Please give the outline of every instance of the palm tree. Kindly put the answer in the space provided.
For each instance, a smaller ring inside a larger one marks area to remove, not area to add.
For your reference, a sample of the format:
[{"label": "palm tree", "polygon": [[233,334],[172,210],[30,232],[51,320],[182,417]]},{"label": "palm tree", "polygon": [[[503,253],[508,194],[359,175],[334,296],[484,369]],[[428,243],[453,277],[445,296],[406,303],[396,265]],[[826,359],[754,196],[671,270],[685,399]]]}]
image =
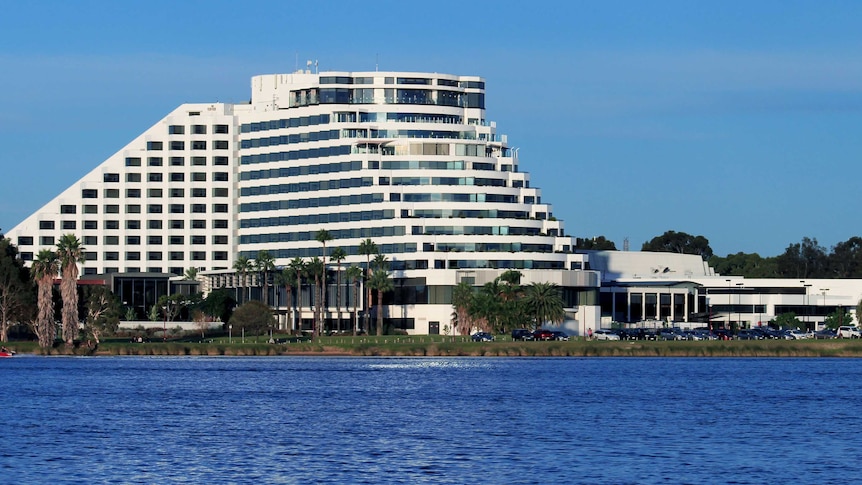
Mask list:
[{"label": "palm tree", "polygon": [[472,322],[470,316],[470,310],[473,305],[474,293],[472,286],[465,282],[461,282],[453,289],[452,304],[454,309],[453,318],[453,325],[457,330],[458,334],[463,335],[467,334],[472,326]]},{"label": "palm tree", "polygon": [[268,286],[269,272],[275,268],[274,259],[267,250],[262,250],[258,252],[254,265],[255,270],[260,273],[263,283],[263,303],[268,306]]},{"label": "palm tree", "polygon": [[336,266],[336,276],[337,280],[336,289],[336,306],[335,308],[337,316],[337,330],[341,331],[341,314],[340,310],[341,292],[341,269],[340,264],[347,256],[346,252],[340,247],[335,247],[330,256],[330,260],[335,262]]},{"label": "palm tree", "polygon": [[366,295],[364,308],[366,323],[366,331],[371,330],[368,327],[369,318],[370,318],[369,312],[371,300],[371,289],[370,285],[371,271],[370,257],[373,255],[379,254],[378,248],[374,242],[370,239],[365,239],[359,243],[358,251],[360,255],[366,255],[366,265],[365,269],[366,273],[365,277]]},{"label": "palm tree", "polygon": [[295,270],[289,266],[281,269],[281,272],[275,274],[274,285],[284,286],[286,294],[286,306],[288,315],[288,324],[290,325],[293,319],[292,306],[292,290],[295,277]]},{"label": "palm tree", "polygon": [[534,283],[526,287],[524,300],[529,312],[534,320],[537,328],[546,322],[561,323],[565,318],[565,314],[564,305],[560,288],[556,283]]},{"label": "palm tree", "polygon": [[322,292],[320,286],[321,280],[321,276],[324,272],[324,266],[322,260],[315,256],[307,265],[307,273],[309,276],[314,278],[314,313],[314,322],[312,338],[316,338],[320,334],[322,329],[321,318],[323,313],[321,308],[322,302]]},{"label": "palm tree", "polygon": [[237,274],[240,288],[247,286],[247,280],[246,282],[247,275],[251,268],[252,264],[250,260],[245,256],[239,255],[234,263],[233,268]]},{"label": "palm tree", "polygon": [[57,253],[62,274],[61,287],[61,294],[63,302],[62,314],[63,330],[66,345],[72,346],[79,330],[78,307],[77,279],[79,274],[77,264],[85,262],[84,250],[79,239],[72,234],[64,234],[57,244]]},{"label": "palm tree", "polygon": [[377,324],[376,332],[378,336],[383,336],[383,294],[393,289],[393,284],[388,273],[388,262],[383,254],[375,258],[375,268],[369,285],[377,291]]},{"label": "palm tree", "polygon": [[37,301],[38,313],[36,321],[33,326],[38,338],[40,347],[45,348],[52,347],[55,329],[54,325],[53,284],[58,272],[59,264],[56,252],[43,248],[38,254],[30,269],[32,275],[38,285],[38,296]]},{"label": "palm tree", "polygon": [[190,267],[185,271],[184,275],[184,279],[187,280],[196,280],[198,271],[196,267]]},{"label": "palm tree", "polygon": [[353,312],[354,318],[352,331],[352,335],[355,336],[358,325],[358,317],[357,310],[360,286],[359,286],[362,276],[362,269],[355,265],[351,265],[345,272],[347,278],[354,290],[353,295]]},{"label": "palm tree", "polygon": [[320,310],[321,314],[321,318],[325,318],[326,300],[326,243],[333,239],[329,232],[324,229],[320,229],[316,234],[315,239],[323,245],[323,255],[322,262],[323,266],[322,277],[322,284],[321,305]]},{"label": "palm tree", "polygon": [[[289,268],[293,273],[296,280],[297,296],[297,302],[296,306],[301,310],[301,295],[302,291],[301,280],[307,273],[307,264],[299,257],[294,257],[289,264]],[[293,321],[295,330],[299,331],[301,326],[298,318],[298,314],[294,314],[291,308],[292,315],[294,315]]]}]

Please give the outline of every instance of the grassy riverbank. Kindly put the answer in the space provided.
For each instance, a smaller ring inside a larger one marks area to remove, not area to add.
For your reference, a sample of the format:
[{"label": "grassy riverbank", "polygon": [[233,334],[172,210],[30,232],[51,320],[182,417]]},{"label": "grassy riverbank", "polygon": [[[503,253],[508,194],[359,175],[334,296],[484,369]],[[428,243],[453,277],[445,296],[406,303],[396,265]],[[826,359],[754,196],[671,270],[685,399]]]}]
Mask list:
[{"label": "grassy riverbank", "polygon": [[256,343],[247,338],[245,344],[237,339],[215,339],[202,342],[178,341],[135,343],[124,341],[107,341],[94,348],[88,348],[85,344],[70,350],[61,344],[51,349],[40,349],[35,342],[13,342],[6,345],[20,354],[100,356],[257,356],[325,355],[340,356],[456,356],[527,357],[862,357],[862,340],[801,340],[723,341],[588,341],[583,340],[540,342],[514,342],[509,339],[493,342],[473,342],[464,337],[419,336],[321,337],[314,341],[303,341],[280,344]]}]

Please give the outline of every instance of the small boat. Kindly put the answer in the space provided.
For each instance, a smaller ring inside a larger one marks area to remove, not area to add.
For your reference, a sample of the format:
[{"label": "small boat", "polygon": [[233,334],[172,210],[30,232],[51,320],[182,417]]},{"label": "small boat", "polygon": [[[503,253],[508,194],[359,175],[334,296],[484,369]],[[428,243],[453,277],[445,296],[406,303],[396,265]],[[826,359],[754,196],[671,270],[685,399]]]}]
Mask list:
[{"label": "small boat", "polygon": [[0,358],[8,357],[12,357],[15,355],[15,351],[5,349],[0,350]]}]

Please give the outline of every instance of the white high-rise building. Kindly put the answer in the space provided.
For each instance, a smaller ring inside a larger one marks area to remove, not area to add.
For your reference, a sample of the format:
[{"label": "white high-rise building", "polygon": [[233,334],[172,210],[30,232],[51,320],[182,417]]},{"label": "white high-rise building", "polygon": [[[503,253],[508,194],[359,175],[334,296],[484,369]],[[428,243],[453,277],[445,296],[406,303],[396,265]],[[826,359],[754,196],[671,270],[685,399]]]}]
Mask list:
[{"label": "white high-rise building", "polygon": [[[275,257],[275,266],[285,266],[294,258],[323,257],[324,248],[315,236],[323,228],[332,236],[325,251],[339,247],[348,255],[339,266],[366,265],[366,256],[359,254],[359,243],[370,238],[390,262],[395,289],[384,301],[386,320],[395,328],[418,334],[450,332],[452,288],[463,280],[480,287],[510,268],[522,272],[522,284],[547,281],[562,286],[568,317],[567,327],[579,333],[599,325],[599,274],[588,270],[587,256],[573,253],[573,242],[519,166],[517,152],[485,117],[485,84],[483,78],[432,73],[384,72],[300,72],[252,77],[252,98],[248,104],[186,104],[179,107],[7,233],[28,261],[43,248],[52,248],[63,233],[78,235],[87,253],[82,275],[117,273],[183,273],[192,266],[198,270],[206,289],[248,286],[231,270],[238,256],[254,259],[262,249]],[[354,303],[342,277],[340,313],[336,311],[335,278],[329,276],[328,321],[347,320]],[[281,312],[283,326],[290,326],[283,288],[269,284],[269,303]],[[311,326],[307,293],[298,309],[304,326]]]}]

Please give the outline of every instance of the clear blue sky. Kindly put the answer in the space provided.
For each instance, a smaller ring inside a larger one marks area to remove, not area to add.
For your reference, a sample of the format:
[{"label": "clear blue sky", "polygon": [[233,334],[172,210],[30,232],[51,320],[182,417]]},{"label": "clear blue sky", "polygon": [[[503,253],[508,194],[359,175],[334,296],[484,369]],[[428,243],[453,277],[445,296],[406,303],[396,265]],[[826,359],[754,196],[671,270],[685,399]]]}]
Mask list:
[{"label": "clear blue sky", "polygon": [[519,150],[521,165],[572,236],[607,236],[621,248],[626,237],[632,249],[670,229],[707,237],[719,256],[740,251],[775,256],[804,237],[816,238],[826,248],[860,234],[856,185],[862,171],[862,2],[814,1],[483,1],[253,2],[149,0],[145,1],[4,2],[0,27],[0,159],[5,175],[0,178],[0,228],[7,231],[183,102],[243,102],[249,98],[249,78],[256,74],[292,71],[308,59],[318,60],[320,70],[402,70],[485,76],[488,116]]}]

